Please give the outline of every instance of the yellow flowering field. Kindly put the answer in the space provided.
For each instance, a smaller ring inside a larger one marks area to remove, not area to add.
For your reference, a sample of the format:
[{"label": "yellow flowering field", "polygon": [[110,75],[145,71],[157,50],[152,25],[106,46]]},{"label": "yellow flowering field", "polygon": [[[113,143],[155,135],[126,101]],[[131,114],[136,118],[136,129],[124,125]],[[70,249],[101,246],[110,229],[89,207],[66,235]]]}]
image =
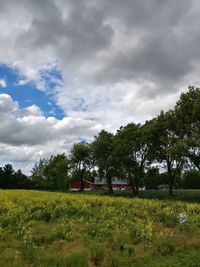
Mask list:
[{"label": "yellow flowering field", "polygon": [[[199,261],[198,255],[200,246],[200,205],[177,201],[165,200],[150,200],[135,198],[129,198],[62,193],[21,190],[0,190],[0,266],[72,266],[76,267],[93,266],[168,266],[171,259],[178,267],[180,262],[179,258],[185,257],[187,250],[191,252],[195,261]],[[183,212],[187,213],[187,221],[182,225],[179,221],[179,214]],[[190,258],[184,260],[189,262]]]}]

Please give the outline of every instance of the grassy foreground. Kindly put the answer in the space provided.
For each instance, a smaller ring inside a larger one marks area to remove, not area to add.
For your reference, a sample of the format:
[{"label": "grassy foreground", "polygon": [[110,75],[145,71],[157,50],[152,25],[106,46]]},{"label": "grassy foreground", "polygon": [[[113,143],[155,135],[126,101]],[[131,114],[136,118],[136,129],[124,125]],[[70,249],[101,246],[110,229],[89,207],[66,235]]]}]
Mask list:
[{"label": "grassy foreground", "polygon": [[[159,200],[136,198],[132,199],[128,198],[77,194],[70,194],[20,190],[0,190],[0,266],[49,266],[86,267],[99,266],[118,267],[143,266],[154,267],[159,266],[163,267],[170,266],[199,266],[200,260],[200,204],[183,202],[175,200]],[[188,219],[184,226],[180,224],[178,218],[179,212],[187,212]]]}]

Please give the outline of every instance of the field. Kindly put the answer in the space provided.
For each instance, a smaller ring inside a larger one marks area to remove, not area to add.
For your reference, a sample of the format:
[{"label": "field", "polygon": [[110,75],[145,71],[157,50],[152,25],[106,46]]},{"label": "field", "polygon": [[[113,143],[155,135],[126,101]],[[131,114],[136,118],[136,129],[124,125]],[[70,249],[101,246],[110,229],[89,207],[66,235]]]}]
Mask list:
[{"label": "field", "polygon": [[[149,199],[172,200],[172,201],[177,200],[186,201],[190,203],[200,203],[200,190],[198,189],[193,190],[189,189],[179,189],[173,191],[173,195],[171,197],[169,194],[167,190],[143,190],[139,192],[138,198]],[[117,190],[112,193],[112,197],[120,197],[118,196],[131,198],[134,196],[133,195],[132,191],[121,190]],[[87,191],[79,192],[79,194],[96,195],[111,195],[105,190],[90,190],[92,191]]]},{"label": "field", "polygon": [[[115,197],[80,194],[76,194],[18,190],[0,190],[0,266],[56,266],[79,267],[105,266],[112,267],[154,267],[159,266],[163,267],[170,266],[200,266],[200,203],[187,203],[186,201]],[[187,213],[187,222],[180,225],[178,216],[182,211]]]}]

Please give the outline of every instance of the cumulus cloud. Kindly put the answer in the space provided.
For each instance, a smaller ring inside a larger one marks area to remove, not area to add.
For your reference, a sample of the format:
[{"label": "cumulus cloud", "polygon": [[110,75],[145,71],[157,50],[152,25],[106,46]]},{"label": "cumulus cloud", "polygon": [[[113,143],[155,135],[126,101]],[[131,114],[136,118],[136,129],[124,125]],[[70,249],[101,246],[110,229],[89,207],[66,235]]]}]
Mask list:
[{"label": "cumulus cloud", "polygon": [[41,157],[47,156],[58,153],[68,152],[73,142],[79,137],[88,138],[92,138],[94,134],[100,131],[103,125],[91,120],[85,120],[80,118],[66,117],[61,120],[58,120],[54,117],[44,117],[38,106],[33,105],[29,107],[20,109],[17,103],[7,94],[0,94],[0,122],[1,120],[0,129],[0,160],[8,160],[14,162],[32,161],[37,160]]},{"label": "cumulus cloud", "polygon": [[10,96],[6,94],[0,94],[0,118],[1,122],[0,141],[2,143],[6,143],[10,145],[20,146],[25,145],[31,146],[44,144],[45,146],[48,142],[61,140],[74,139],[79,136],[88,138],[93,136],[93,134],[100,130],[102,126],[98,123],[94,121],[81,119],[82,118],[65,117],[61,120],[58,120],[54,117],[44,117],[38,107],[34,105],[29,107],[20,109]]},{"label": "cumulus cloud", "polygon": [[21,118],[30,116],[39,117],[37,116],[42,116],[42,113],[39,107],[35,105],[30,105],[32,106],[29,106],[25,108],[17,109],[15,113],[16,117],[21,117]]},{"label": "cumulus cloud", "polygon": [[13,101],[13,100],[10,95],[6,94],[0,94],[0,114],[5,114],[13,111],[17,108],[18,104],[17,102]]},{"label": "cumulus cloud", "polygon": [[[80,132],[79,125],[86,129],[85,123],[89,124],[87,134],[91,136],[96,125],[100,125],[112,131],[133,120],[139,122],[156,115],[162,109],[167,109],[173,106],[181,91],[185,90],[189,84],[199,85],[200,53],[199,49],[200,35],[199,27],[200,19],[199,13],[200,3],[196,0],[187,1],[129,0],[113,0],[107,1],[83,0],[46,0],[42,1],[28,0],[16,0],[12,1],[0,1],[0,33],[0,63],[7,64],[18,70],[22,77],[19,82],[19,86],[33,81],[39,90],[49,93],[50,89],[45,81],[43,74],[54,68],[61,72],[63,78],[62,82],[54,77],[48,77],[57,85],[52,93],[56,102],[64,111],[66,118],[61,121],[57,121],[53,118],[45,118],[40,111],[35,107],[15,111],[15,115],[9,116],[10,123],[5,124],[8,130],[10,124],[14,123],[19,135],[12,133],[8,139],[2,131],[9,144],[21,144],[24,139],[26,144],[36,144],[30,133],[44,126],[44,134],[38,133],[38,140],[45,143],[45,134],[48,132],[50,142],[56,133],[61,136],[66,129],[70,137],[70,128],[73,124],[72,131]],[[0,109],[6,108],[0,105]]]},{"label": "cumulus cloud", "polygon": [[0,87],[1,87],[5,88],[7,85],[6,80],[4,79],[0,79]]}]

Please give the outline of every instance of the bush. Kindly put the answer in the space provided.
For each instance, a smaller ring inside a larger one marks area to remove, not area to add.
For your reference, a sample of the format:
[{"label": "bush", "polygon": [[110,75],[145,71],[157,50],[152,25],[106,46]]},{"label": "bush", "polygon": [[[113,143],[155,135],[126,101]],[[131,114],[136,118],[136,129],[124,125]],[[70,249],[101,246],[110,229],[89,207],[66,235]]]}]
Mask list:
[{"label": "bush", "polygon": [[192,170],[184,174],[183,179],[184,182],[183,182],[185,190],[186,189],[200,189],[200,171],[194,170]]}]

